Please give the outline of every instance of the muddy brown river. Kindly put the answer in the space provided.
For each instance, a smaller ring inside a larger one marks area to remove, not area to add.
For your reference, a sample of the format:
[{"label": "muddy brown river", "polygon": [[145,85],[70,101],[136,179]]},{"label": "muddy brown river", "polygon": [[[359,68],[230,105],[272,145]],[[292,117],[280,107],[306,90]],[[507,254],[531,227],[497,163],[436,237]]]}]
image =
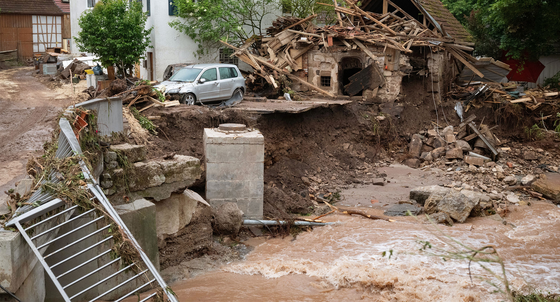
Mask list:
[{"label": "muddy brown river", "polygon": [[[301,234],[296,238],[272,239],[255,238],[244,243],[256,247],[243,261],[228,264],[219,269],[171,285],[181,301],[441,301],[504,301],[503,297],[487,281],[500,282],[476,264],[471,264],[472,283],[467,260],[445,260],[419,252],[419,240],[428,241],[435,247],[453,250],[442,241],[443,237],[435,227],[421,218],[409,217],[398,217],[391,222],[337,214],[328,216],[325,220],[338,223]],[[451,226],[438,225],[439,230],[466,245],[476,248],[493,245],[505,261],[508,279],[513,289],[528,290],[532,287],[545,292],[558,293],[560,289],[560,208],[547,202],[534,202],[529,206],[511,206],[512,212],[503,220],[498,216],[470,218],[464,223]],[[400,167],[386,168],[392,182],[383,188],[368,186],[353,188],[342,193],[345,199],[338,204],[366,211],[371,214],[381,215],[384,207],[408,195],[410,184],[419,185],[441,182],[432,173]],[[366,200],[375,197],[389,202],[367,206]],[[488,265],[494,271],[500,273],[499,265]]]}]

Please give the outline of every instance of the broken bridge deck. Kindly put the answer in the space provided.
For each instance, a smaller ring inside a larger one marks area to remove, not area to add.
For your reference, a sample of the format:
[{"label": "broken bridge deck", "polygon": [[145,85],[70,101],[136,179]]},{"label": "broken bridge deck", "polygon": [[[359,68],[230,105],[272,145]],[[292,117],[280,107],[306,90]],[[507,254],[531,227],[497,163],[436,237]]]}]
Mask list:
[{"label": "broken bridge deck", "polygon": [[284,113],[289,113],[293,114],[302,113],[313,109],[322,107],[324,108],[335,105],[336,106],[342,106],[353,102],[355,100],[338,100],[316,99],[312,99],[304,101],[271,100],[263,101],[244,101],[231,108],[233,109],[253,113],[263,114]]}]

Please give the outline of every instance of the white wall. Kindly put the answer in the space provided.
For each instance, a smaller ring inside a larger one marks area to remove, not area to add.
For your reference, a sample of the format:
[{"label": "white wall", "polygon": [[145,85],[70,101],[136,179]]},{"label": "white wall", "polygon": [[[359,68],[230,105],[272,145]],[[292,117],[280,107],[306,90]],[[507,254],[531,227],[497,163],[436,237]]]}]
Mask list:
[{"label": "white wall", "polygon": [[71,33],[72,38],[71,41],[71,51],[74,55],[80,53],[77,47],[75,42],[75,38],[81,30],[78,23],[78,20],[84,10],[85,11],[87,8],[87,0],[71,0],[70,3],[70,11]]},{"label": "white wall", "polygon": [[537,83],[538,84],[542,86],[543,86],[546,79],[552,77],[557,73],[560,71],[560,54],[555,54],[557,55],[552,55],[544,57],[541,57],[539,60],[545,67],[541,73],[538,79],[536,84],[534,83],[529,83],[528,87],[535,88]]},{"label": "white wall", "polygon": [[[186,35],[170,27],[168,23],[178,17],[173,16],[169,16],[168,5],[168,0],[150,0],[151,12],[146,23],[146,28],[153,27],[151,35],[152,48],[146,50],[149,52],[153,52],[154,80],[162,81],[163,73],[168,65],[179,63],[205,63],[218,62],[219,58],[217,49],[209,51],[210,55],[200,58],[195,53],[199,46]],[[72,37],[76,36],[80,30],[78,23],[78,19],[84,10],[88,9],[86,0],[70,0],[72,29]],[[264,23],[263,29],[269,27],[281,12],[279,10],[278,13],[269,15]],[[140,69],[141,78],[148,79],[149,75],[148,71],[144,66],[144,60],[141,60]],[[79,54],[73,38],[72,40],[72,53]],[[144,11],[147,11],[147,0],[142,0]]]}]

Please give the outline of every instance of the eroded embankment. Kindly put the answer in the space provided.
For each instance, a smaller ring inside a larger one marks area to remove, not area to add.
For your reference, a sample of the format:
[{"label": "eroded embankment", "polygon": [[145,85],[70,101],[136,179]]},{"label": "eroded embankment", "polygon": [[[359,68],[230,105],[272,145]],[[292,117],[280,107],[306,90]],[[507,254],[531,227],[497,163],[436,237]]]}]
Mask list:
[{"label": "eroded embankment", "polygon": [[[286,114],[252,115],[231,109],[219,111],[197,106],[193,107],[182,106],[163,110],[151,110],[148,115],[159,115],[163,117],[155,121],[161,131],[151,151],[153,156],[159,156],[163,153],[173,152],[203,158],[203,128],[217,127],[221,123],[229,122],[242,123],[260,130],[265,138],[265,216],[280,218],[287,213],[309,213],[311,204],[307,194],[325,194],[339,191],[341,186],[354,183],[360,183],[364,176],[375,173],[373,164],[385,155],[385,147],[396,145],[404,141],[397,131],[396,119],[388,118],[382,123],[375,118],[377,114],[372,106],[354,103],[346,106],[336,106],[311,110],[300,114]],[[204,182],[200,181],[199,188],[203,191]],[[310,187],[310,179],[318,185]]]}]

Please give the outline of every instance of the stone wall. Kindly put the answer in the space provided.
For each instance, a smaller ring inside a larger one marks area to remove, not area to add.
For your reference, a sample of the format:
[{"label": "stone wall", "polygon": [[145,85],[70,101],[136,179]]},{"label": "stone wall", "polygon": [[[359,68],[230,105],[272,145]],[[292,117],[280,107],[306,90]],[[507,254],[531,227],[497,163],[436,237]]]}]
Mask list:
[{"label": "stone wall", "polygon": [[192,185],[196,180],[200,178],[202,172],[199,159],[189,156],[179,155],[175,155],[170,159],[158,159],[147,161],[145,160],[146,152],[146,146],[124,144],[112,146],[110,150],[104,154],[105,169],[101,177],[101,185],[105,193],[113,203],[118,204],[125,202],[123,196],[127,196],[129,201],[144,198],[148,198],[159,201],[170,197],[172,192],[181,192],[186,188]]}]

